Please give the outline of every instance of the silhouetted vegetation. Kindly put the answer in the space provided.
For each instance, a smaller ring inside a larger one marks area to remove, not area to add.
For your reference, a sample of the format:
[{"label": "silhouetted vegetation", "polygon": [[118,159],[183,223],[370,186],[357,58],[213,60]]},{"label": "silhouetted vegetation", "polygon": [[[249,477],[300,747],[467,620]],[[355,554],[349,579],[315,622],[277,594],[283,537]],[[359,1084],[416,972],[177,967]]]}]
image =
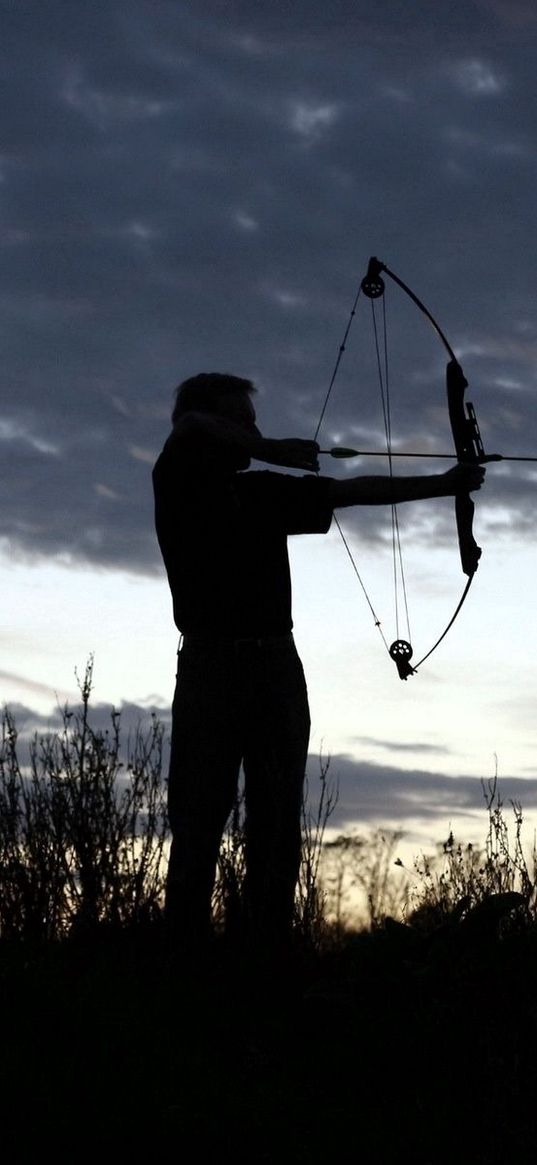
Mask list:
[{"label": "silhouetted vegetation", "polygon": [[[432,856],[419,856],[410,870],[397,857],[400,834],[384,832],[325,839],[338,794],[326,760],[303,802],[303,865],[296,900],[295,945],[277,959],[264,961],[241,941],[241,894],[244,877],[244,805],[239,796],[222,843],[214,899],[215,937],[202,962],[188,966],[170,949],[161,917],[168,837],[162,767],[164,732],[156,716],[137,728],[122,750],[120,713],[112,711],[108,729],[91,727],[91,662],[82,681],[80,707],[63,711],[61,731],[37,734],[21,751],[14,717],[5,709],[0,757],[0,982],[2,986],[2,1051],[0,1062],[3,1130],[24,1131],[24,1144],[71,1151],[73,1137],[114,1136],[136,1149],[142,1123],[155,1149],[170,1142],[226,1160],[319,1162],[335,1154],[388,1165],[404,1156],[426,1165],[455,1161],[491,1165],[534,1163],[536,1124],[534,1116],[537,952],[535,849],[523,851],[523,810],[518,802],[505,809],[496,778],[483,784],[486,827],[483,847],[459,843],[451,834]],[[364,912],[358,921],[351,910],[357,894]]]},{"label": "silhouetted vegetation", "polygon": [[81,705],[78,711],[63,710],[63,729],[57,733],[36,734],[30,743],[28,763],[24,767],[19,760],[16,724],[8,709],[4,711],[0,757],[0,938],[45,941],[59,940],[80,927],[90,928],[100,924],[126,925],[155,917],[160,908],[163,884],[163,854],[167,830],[161,769],[162,763],[163,728],[153,715],[149,729],[139,727],[128,747],[126,760],[121,759],[120,715],[112,710],[109,729],[98,731],[91,726],[90,709],[92,666],[89,662],[81,687]]}]

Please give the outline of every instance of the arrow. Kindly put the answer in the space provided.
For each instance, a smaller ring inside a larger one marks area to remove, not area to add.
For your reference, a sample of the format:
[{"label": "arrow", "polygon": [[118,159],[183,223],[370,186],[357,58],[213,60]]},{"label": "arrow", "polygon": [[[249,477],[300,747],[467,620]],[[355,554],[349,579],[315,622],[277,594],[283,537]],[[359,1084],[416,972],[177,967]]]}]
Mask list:
[{"label": "arrow", "polygon": [[[343,459],[363,456],[376,457],[421,458],[454,459],[456,456],[455,452],[448,454],[443,453],[415,452],[397,452],[358,450],[342,446],[337,446],[330,449],[319,449],[319,454],[328,455],[335,459]],[[497,454],[486,454],[479,457],[479,463],[484,463],[504,461],[537,462],[537,457],[512,456]]]}]

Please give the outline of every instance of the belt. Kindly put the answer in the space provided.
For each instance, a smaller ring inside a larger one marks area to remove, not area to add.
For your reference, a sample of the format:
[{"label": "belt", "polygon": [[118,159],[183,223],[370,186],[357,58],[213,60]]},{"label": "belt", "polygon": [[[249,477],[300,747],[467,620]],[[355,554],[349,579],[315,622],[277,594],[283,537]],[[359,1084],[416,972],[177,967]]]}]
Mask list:
[{"label": "belt", "polygon": [[181,636],[179,650],[186,647],[225,648],[240,649],[272,647],[290,645],[294,643],[294,638],[292,632],[278,636],[246,637],[236,637],[207,636],[186,634]]}]

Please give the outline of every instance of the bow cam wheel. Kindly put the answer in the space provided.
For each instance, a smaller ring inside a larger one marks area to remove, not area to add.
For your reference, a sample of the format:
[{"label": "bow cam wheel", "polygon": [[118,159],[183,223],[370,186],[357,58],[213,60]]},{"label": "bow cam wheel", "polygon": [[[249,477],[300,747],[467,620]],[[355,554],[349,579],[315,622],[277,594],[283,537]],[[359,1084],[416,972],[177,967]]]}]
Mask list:
[{"label": "bow cam wheel", "polygon": [[389,654],[396,664],[400,678],[405,680],[411,675],[415,674],[415,670],[410,664],[410,660],[413,654],[413,649],[409,642],[401,639],[393,642],[389,649]]}]

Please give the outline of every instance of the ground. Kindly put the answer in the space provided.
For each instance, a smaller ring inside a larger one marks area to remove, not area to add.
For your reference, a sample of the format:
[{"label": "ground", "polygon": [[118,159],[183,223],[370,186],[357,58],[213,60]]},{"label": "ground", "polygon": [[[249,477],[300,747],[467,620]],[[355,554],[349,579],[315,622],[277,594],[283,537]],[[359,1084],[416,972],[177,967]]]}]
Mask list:
[{"label": "ground", "polygon": [[535,1113],[537,1010],[537,935],[531,930],[471,935],[456,927],[426,935],[388,922],[376,932],[350,935],[323,953],[299,947],[272,961],[217,940],[207,954],[190,965],[169,951],[159,928],[88,936],[40,950],[5,945],[1,952],[3,1036],[1,1074],[3,1129],[35,1161],[32,1144],[71,1156],[76,1147],[119,1145],[129,1157],[145,1143],[177,1146],[177,1157],[275,1163],[288,1159],[306,1165],[341,1156],[382,1165],[406,1159],[425,1165],[456,1162],[462,1165],[535,1165],[537,1124]]}]

